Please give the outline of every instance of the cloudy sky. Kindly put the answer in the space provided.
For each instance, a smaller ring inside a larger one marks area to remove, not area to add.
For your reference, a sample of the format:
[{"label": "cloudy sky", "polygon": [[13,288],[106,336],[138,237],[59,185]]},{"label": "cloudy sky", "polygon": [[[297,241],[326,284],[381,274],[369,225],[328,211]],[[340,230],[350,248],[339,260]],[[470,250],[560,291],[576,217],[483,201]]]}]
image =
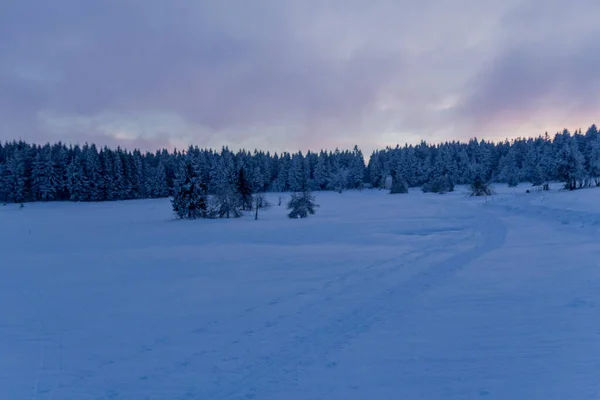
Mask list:
[{"label": "cloudy sky", "polygon": [[600,2],[594,0],[138,0],[2,0],[0,18],[0,140],[88,142],[148,150],[196,145],[203,147],[260,148],[271,151],[346,148],[358,144],[365,152],[388,145],[469,138],[475,136],[494,140],[590,126],[600,114]]}]

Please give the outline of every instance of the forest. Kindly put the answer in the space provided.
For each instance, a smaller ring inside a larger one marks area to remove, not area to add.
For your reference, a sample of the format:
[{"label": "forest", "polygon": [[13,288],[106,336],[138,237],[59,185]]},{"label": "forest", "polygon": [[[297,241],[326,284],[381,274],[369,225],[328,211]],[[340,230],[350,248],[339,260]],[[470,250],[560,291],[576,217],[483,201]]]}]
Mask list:
[{"label": "forest", "polygon": [[551,137],[548,133],[535,138],[518,138],[497,143],[474,138],[466,142],[456,141],[432,144],[423,141],[419,144],[390,147],[373,152],[366,161],[357,145],[351,150],[341,150],[298,153],[239,150],[235,152],[224,146],[220,151],[192,146],[183,151],[162,149],[153,153],[122,149],[99,148],[94,144],[75,145],[62,143],[32,144],[21,141],[0,143],[0,201],[19,203],[38,201],[101,201],[171,197],[176,187],[192,177],[208,195],[221,193],[238,184],[241,172],[251,192],[290,192],[376,188],[389,188],[390,182],[402,192],[409,187],[422,187],[423,191],[440,192],[452,191],[455,184],[469,184],[476,180],[484,182],[503,182],[515,187],[522,182],[545,189],[549,181],[560,181],[570,190],[600,185],[600,137],[595,124],[585,132],[564,130]]}]

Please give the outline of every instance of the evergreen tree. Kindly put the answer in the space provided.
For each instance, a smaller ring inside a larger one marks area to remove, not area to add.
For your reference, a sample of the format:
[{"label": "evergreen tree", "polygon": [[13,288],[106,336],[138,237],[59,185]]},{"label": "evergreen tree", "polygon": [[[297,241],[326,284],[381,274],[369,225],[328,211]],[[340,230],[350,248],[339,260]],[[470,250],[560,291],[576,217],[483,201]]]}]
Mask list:
[{"label": "evergreen tree", "polygon": [[591,184],[596,186],[600,186],[600,135],[596,134],[595,138],[590,139],[589,145],[588,162],[588,173],[590,177]]},{"label": "evergreen tree", "polygon": [[397,173],[392,176],[392,185],[390,191],[391,194],[404,194],[408,193],[408,185],[406,181],[400,173]]},{"label": "evergreen tree", "polygon": [[24,203],[27,199],[27,181],[25,157],[24,151],[16,149],[7,159],[6,163],[5,176],[4,183],[5,181],[6,188],[8,195],[8,200],[17,203]]},{"label": "evergreen tree", "polygon": [[208,218],[210,215],[208,204],[207,189],[206,184],[199,179],[196,175],[189,159],[185,159],[180,162],[179,168],[176,174],[174,185],[173,197],[171,201],[173,210],[179,218],[193,219],[200,218]]},{"label": "evergreen tree", "polygon": [[293,219],[302,218],[306,218],[310,215],[315,214],[316,207],[320,207],[315,203],[315,199],[311,192],[307,191],[304,191],[300,193],[293,193],[290,200],[288,203],[287,208],[292,211],[288,212],[288,217]]},{"label": "evergreen tree", "polygon": [[158,165],[154,168],[152,176],[149,179],[150,184],[149,195],[155,198],[159,198],[168,197],[169,193],[167,182],[166,170],[162,161],[159,161]]},{"label": "evergreen tree", "polygon": [[362,153],[358,148],[359,147],[355,145],[352,152],[352,159],[348,174],[348,186],[353,189],[362,188],[363,186],[363,181],[365,173],[365,168],[364,161]]},{"label": "evergreen tree", "polygon": [[448,170],[448,166],[444,162],[442,157],[438,156],[431,171],[429,179],[424,183],[422,187],[422,191],[426,193],[430,192],[435,193],[443,194],[454,190],[454,185],[451,178]]},{"label": "evergreen tree", "polygon": [[241,216],[242,201],[236,185],[237,176],[232,178],[232,170],[234,167],[233,160],[222,156],[219,160],[220,167],[218,171],[214,176],[214,182],[212,182],[215,194],[213,201],[212,208],[218,217],[223,218],[236,218]]},{"label": "evergreen tree", "polygon": [[286,166],[282,164],[279,169],[278,173],[275,179],[271,185],[271,190],[275,192],[282,192],[287,190],[287,178],[286,180],[287,171],[285,167]]},{"label": "evergreen tree", "polygon": [[50,201],[55,199],[57,190],[57,180],[55,176],[55,169],[49,144],[36,154],[32,167],[31,180],[32,178],[32,189],[34,200]]},{"label": "evergreen tree", "polygon": [[289,189],[292,191],[299,191],[306,187],[307,183],[304,172],[303,167],[303,160],[301,154],[295,154],[292,158],[291,165],[288,173],[288,177]]},{"label": "evergreen tree", "polygon": [[515,187],[519,184],[520,180],[520,174],[517,162],[516,156],[516,152],[511,149],[506,156],[501,159],[500,164],[500,171],[499,178],[503,181],[507,183],[509,187]]},{"label": "evergreen tree", "polygon": [[88,147],[86,144],[83,151],[83,157],[85,157],[85,170],[86,178],[89,183],[87,190],[90,193],[86,196],[89,201],[99,201],[103,200],[104,186],[105,180],[102,179],[101,170],[101,165],[99,155],[96,146],[93,144]]},{"label": "evergreen tree", "polygon": [[101,195],[104,200],[115,200],[115,191],[116,193],[114,174],[113,156],[108,148],[104,147],[101,151],[99,155],[100,163],[100,172],[102,183],[101,185],[102,191]]},{"label": "evergreen tree", "polygon": [[247,178],[243,166],[239,171],[237,182],[237,192],[241,205],[242,210],[252,210],[253,206],[253,193],[252,189],[251,184]]},{"label": "evergreen tree", "polygon": [[127,198],[126,193],[124,172],[123,171],[123,160],[121,148],[117,148],[117,150],[111,154],[113,154],[113,178],[112,193],[110,193],[110,198],[113,200],[119,200]]},{"label": "evergreen tree", "polygon": [[321,154],[318,159],[315,167],[314,178],[314,188],[318,190],[323,190],[327,187],[329,180],[329,174],[328,169],[326,163],[325,157]]},{"label": "evergreen tree", "polygon": [[567,137],[564,141],[557,154],[557,173],[559,178],[565,185],[565,189],[573,190],[578,187],[578,182],[582,181],[584,177],[584,158],[579,150],[577,140],[573,137]]},{"label": "evergreen tree", "polygon": [[374,151],[371,156],[369,160],[368,168],[368,172],[369,180],[374,188],[383,188],[385,179],[383,175],[383,167],[382,163],[380,159],[379,152]]},{"label": "evergreen tree", "polygon": [[90,197],[90,188],[88,179],[84,169],[83,155],[78,145],[73,148],[73,154],[71,159],[67,168],[67,183],[70,196],[69,200],[78,202],[83,201],[88,201]]}]

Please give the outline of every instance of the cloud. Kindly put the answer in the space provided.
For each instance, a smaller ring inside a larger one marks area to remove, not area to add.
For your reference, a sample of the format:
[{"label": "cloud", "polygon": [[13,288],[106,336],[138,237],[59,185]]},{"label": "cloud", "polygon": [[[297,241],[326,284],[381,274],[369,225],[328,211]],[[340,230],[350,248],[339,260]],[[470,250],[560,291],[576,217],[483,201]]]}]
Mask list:
[{"label": "cloud", "polygon": [[[576,4],[553,0],[545,2],[537,1],[528,1],[504,19],[507,32],[497,49],[497,53],[489,63],[478,72],[465,92],[463,102],[457,109],[457,118],[464,120],[472,130],[487,132],[518,130],[520,126],[559,129],[569,124],[577,124],[575,128],[594,123],[595,112],[600,106],[600,98],[597,94],[600,88],[600,70],[596,67],[600,62],[600,45],[597,40],[600,29],[592,16],[600,9],[600,3],[585,1]],[[529,134],[540,134],[544,132],[538,131]]]},{"label": "cloud", "polygon": [[[238,0],[211,1],[107,0],[100,2],[25,0],[9,2],[0,14],[0,37],[7,38],[0,50],[0,139],[19,137],[36,141],[52,138],[76,138],[122,144],[136,136],[140,145],[180,146],[191,143],[218,148],[222,145],[263,147],[271,150],[346,147],[355,142],[368,149],[404,141],[463,139],[494,128],[502,133],[527,122],[542,123],[562,109],[571,119],[584,120],[597,105],[593,91],[597,89],[596,54],[594,10],[600,7],[590,0],[568,7],[566,1],[511,0],[483,2],[476,0],[372,0],[293,1],[257,0],[250,2]],[[128,127],[129,133],[123,136],[122,126]]]}]

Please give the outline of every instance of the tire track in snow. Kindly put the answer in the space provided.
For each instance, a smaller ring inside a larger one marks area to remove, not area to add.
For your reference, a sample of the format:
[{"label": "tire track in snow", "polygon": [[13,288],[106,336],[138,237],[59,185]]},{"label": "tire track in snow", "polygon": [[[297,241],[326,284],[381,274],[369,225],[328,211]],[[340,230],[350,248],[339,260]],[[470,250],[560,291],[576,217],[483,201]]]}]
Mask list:
[{"label": "tire track in snow", "polygon": [[[367,301],[362,301],[350,310],[317,318],[304,310],[298,311],[295,316],[306,318],[314,328],[302,331],[302,320],[295,319],[296,324],[286,329],[273,329],[263,341],[272,344],[267,354],[251,353],[256,349],[241,346],[239,359],[246,355],[249,362],[240,361],[226,377],[217,379],[214,383],[214,387],[205,391],[199,398],[238,399],[260,398],[261,392],[267,391],[271,385],[290,387],[297,381],[299,371],[316,364],[326,365],[329,355],[345,347],[351,340],[367,332],[385,315],[396,314],[399,309],[407,308],[422,293],[432,287],[441,283],[466,265],[487,253],[501,247],[505,241],[506,230],[501,221],[483,210],[475,219],[477,224],[476,231],[482,235],[473,250],[458,254],[442,262],[436,263],[406,280],[392,286]],[[277,340],[291,332],[302,332],[283,342]],[[422,263],[427,261],[428,256],[418,257]],[[335,300],[325,297],[325,303]],[[244,354],[243,348],[247,350],[250,354]],[[314,319],[320,319],[316,325]]]}]

